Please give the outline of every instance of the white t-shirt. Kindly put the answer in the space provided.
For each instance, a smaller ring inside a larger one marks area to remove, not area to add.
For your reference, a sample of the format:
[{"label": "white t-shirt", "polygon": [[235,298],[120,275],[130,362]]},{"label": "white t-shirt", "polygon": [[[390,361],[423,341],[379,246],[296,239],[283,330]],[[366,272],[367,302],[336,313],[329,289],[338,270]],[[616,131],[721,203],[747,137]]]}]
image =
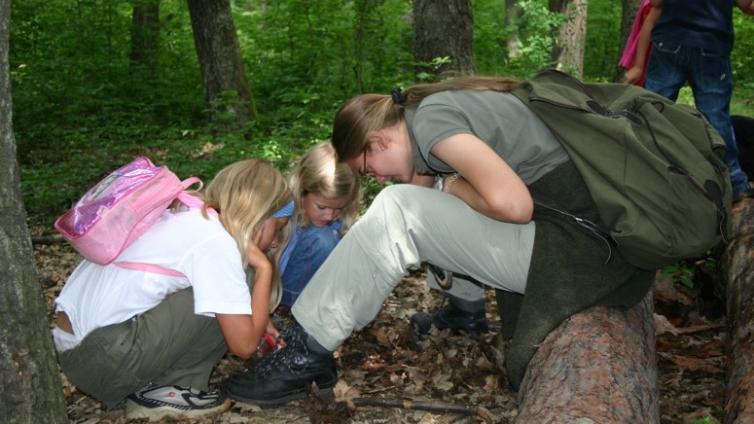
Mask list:
[{"label": "white t-shirt", "polygon": [[114,262],[121,261],[154,264],[183,273],[186,277],[176,277],[141,271],[120,268],[112,263],[104,266],[85,260],[80,263],[69,278],[55,302],[57,311],[64,311],[70,319],[74,335],[59,331],[52,331],[58,351],[66,350],[78,344],[87,334],[100,327],[123,322],[156,306],[168,295],[184,288],[194,287],[194,313],[213,317],[216,313],[231,314],[251,314],[251,296],[244,272],[241,255],[235,241],[224,228],[217,217],[204,218],[199,210],[192,209],[176,213],[166,211],[152,227],[123,251]]}]

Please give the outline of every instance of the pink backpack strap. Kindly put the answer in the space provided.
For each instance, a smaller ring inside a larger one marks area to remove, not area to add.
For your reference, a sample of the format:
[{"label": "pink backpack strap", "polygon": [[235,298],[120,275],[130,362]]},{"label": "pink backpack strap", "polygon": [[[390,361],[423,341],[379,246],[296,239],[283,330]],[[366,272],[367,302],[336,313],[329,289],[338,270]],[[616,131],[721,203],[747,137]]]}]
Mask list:
[{"label": "pink backpack strap", "polygon": [[190,177],[180,182],[181,187],[185,190],[186,190],[191,186],[198,183],[199,187],[196,189],[200,191],[203,185],[202,181],[197,177]]},{"label": "pink backpack strap", "polygon": [[[199,209],[203,207],[204,203],[201,199],[188,193],[186,190],[192,185],[197,183],[201,184],[200,185],[199,189],[201,189],[202,182],[199,178],[195,177],[191,177],[181,182],[181,186],[182,186],[184,190],[178,193],[177,198],[179,201],[188,207],[191,208]],[[217,212],[213,208],[208,208],[207,210],[209,214],[214,216],[218,216]]]},{"label": "pink backpack strap", "polygon": [[[169,276],[182,277],[186,278],[184,274],[170,268],[148,263],[123,261],[114,262],[113,264],[121,268]],[[186,190],[193,185],[198,183],[201,190],[202,182],[198,177],[190,177],[181,182],[182,191],[178,193],[177,198],[180,202],[191,208],[202,208],[204,203],[201,199],[188,193]],[[207,212],[211,215],[218,216],[217,212],[210,207]]]},{"label": "pink backpack strap", "polygon": [[172,269],[153,264],[143,263],[138,262],[118,261],[113,264],[121,268],[153,273],[162,275],[178,277],[182,277],[186,278],[184,274]]}]

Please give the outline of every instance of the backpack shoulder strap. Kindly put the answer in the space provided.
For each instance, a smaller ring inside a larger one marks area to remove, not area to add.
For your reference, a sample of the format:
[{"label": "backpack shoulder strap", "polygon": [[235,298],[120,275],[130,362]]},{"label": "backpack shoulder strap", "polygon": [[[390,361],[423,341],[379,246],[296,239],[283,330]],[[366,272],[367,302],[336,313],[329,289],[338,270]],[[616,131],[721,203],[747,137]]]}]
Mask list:
[{"label": "backpack shoulder strap", "polygon": [[186,277],[185,274],[179,272],[170,268],[164,267],[158,265],[138,262],[118,261],[113,264],[121,268],[158,274],[163,275],[177,277]]}]

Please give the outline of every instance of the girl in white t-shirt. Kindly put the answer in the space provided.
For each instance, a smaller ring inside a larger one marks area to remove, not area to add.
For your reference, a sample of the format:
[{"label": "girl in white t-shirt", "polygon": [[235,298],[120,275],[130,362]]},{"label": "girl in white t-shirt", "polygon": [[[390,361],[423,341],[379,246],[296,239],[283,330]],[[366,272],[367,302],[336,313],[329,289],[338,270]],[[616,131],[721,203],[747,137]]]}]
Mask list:
[{"label": "girl in white t-shirt", "polygon": [[[56,302],[56,324],[53,335],[61,366],[70,381],[84,392],[113,407],[126,398],[126,417],[156,419],[168,416],[180,419],[222,412],[230,407],[229,401],[218,391],[208,391],[209,375],[226,350],[244,359],[253,356],[265,331],[277,337],[277,331],[269,322],[269,311],[279,303],[280,283],[270,257],[293,210],[290,190],[281,174],[267,162],[251,159],[235,163],[221,170],[203,192],[194,193],[205,202],[201,209],[176,208],[166,211],[147,232],[124,250],[114,262],[105,266],[83,260],[69,278]],[[121,268],[116,262],[136,262],[175,271],[175,275]],[[254,278],[250,290],[246,270],[253,271]]]}]

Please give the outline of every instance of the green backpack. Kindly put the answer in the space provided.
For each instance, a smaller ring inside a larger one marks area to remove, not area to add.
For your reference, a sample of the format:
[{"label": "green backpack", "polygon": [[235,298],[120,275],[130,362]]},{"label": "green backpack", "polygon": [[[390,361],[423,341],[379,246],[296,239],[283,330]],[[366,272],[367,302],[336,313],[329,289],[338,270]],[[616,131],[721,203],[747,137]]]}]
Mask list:
[{"label": "green backpack", "polygon": [[633,85],[601,83],[584,83],[564,73],[549,70],[540,73],[512,92],[547,125],[566,150],[581,174],[609,234],[626,260],[641,269],[656,269],[685,258],[699,257],[722,241],[727,241],[732,192],[727,168],[722,159],[725,149],[723,140],[698,111]]}]

